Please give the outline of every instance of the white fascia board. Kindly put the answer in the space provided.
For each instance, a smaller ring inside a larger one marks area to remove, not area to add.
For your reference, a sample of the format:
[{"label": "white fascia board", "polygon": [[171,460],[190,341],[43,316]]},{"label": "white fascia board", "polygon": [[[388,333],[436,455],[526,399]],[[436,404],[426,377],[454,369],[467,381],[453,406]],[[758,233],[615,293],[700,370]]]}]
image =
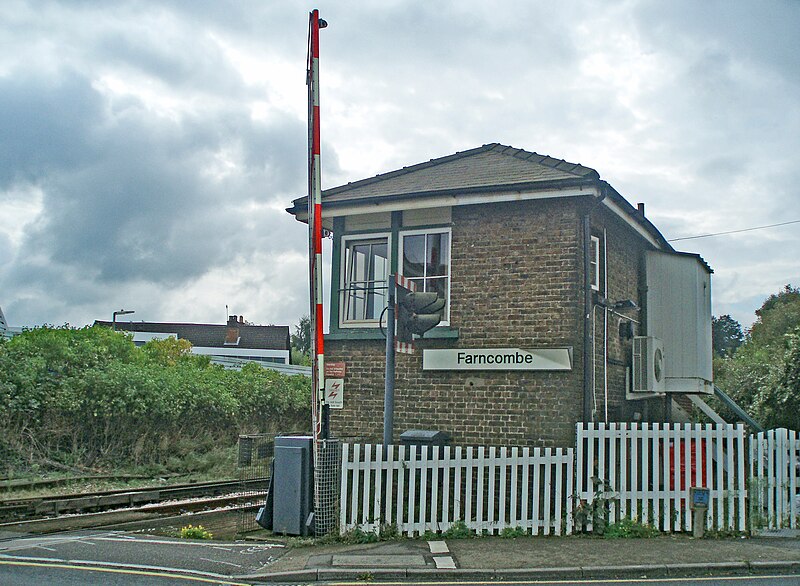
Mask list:
[{"label": "white fascia board", "polygon": [[637,222],[615,202],[606,197],[602,203],[608,207],[612,212],[618,216],[631,227],[649,243],[659,250],[663,248],[639,222]]},{"label": "white fascia board", "polygon": [[[583,196],[590,195],[599,197],[599,190],[592,185],[560,190],[543,190],[490,192],[475,194],[433,196],[364,204],[354,202],[350,205],[343,205],[327,209],[323,208],[323,218],[327,219],[352,215],[406,210],[506,202]],[[640,223],[636,221],[617,203],[606,197],[601,201],[610,211],[619,217],[649,243],[661,251],[662,247],[657,241]],[[296,215],[297,221],[307,221],[307,212],[301,212]]]},{"label": "white fascia board", "polygon": [[222,347],[209,347],[193,346],[191,351],[195,354],[207,355],[228,356],[232,357],[243,356],[252,356],[282,358],[289,358],[289,350],[266,349],[250,348],[238,348],[230,346]]},{"label": "white fascia board", "polygon": [[[543,199],[592,195],[597,196],[599,191],[593,186],[585,186],[561,190],[529,191],[511,191],[459,194],[440,196],[430,196],[365,204],[354,203],[350,205],[343,205],[325,211],[324,215],[328,217],[339,217],[359,214],[457,206]],[[297,218],[304,221],[307,217],[307,213],[298,213]]]}]

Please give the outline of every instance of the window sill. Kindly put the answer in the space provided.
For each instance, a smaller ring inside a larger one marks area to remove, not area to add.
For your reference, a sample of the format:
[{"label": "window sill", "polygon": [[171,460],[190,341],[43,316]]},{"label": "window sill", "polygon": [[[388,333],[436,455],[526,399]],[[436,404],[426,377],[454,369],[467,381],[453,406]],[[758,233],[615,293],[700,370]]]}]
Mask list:
[{"label": "window sill", "polygon": [[[324,336],[325,340],[337,341],[376,340],[384,340],[385,338],[383,334],[379,328],[353,328],[351,329],[338,329],[329,333]],[[425,333],[421,339],[425,340],[434,339],[459,339],[459,329],[446,326],[441,327],[437,327]]]}]

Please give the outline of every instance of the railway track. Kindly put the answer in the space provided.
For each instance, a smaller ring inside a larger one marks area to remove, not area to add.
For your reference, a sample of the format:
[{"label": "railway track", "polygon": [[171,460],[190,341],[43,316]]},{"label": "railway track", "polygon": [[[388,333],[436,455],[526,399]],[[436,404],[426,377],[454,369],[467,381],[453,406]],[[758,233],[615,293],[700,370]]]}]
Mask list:
[{"label": "railway track", "polygon": [[8,524],[81,513],[96,513],[109,510],[166,514],[204,510],[223,507],[252,500],[266,490],[268,479],[261,478],[242,481],[238,480],[187,484],[137,489],[108,490],[94,493],[72,494],[21,499],[10,499],[0,500],[0,524]]}]

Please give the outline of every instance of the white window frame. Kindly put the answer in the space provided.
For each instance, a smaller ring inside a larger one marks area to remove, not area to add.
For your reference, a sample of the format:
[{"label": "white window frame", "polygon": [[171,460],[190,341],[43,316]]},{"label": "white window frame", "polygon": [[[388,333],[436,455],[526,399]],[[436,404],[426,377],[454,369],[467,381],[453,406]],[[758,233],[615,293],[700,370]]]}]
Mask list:
[{"label": "white window frame", "polygon": [[[398,260],[398,272],[402,271],[403,260],[404,256],[404,240],[406,236],[411,236],[429,234],[448,234],[448,247],[447,254],[448,254],[446,303],[444,312],[441,320],[437,327],[444,326],[449,326],[450,322],[449,318],[450,314],[451,298],[452,266],[452,229],[449,227],[431,227],[408,230],[402,230],[399,235]],[[413,280],[416,277],[408,277]]]},{"label": "white window frame", "polygon": [[591,283],[591,289],[595,291],[600,291],[600,238],[596,236],[591,236],[590,257]]},{"label": "white window frame", "polygon": [[603,275],[601,269],[601,238],[598,236],[591,236],[590,256],[591,284],[591,289],[594,291],[601,292],[601,278]]},{"label": "white window frame", "polygon": [[390,232],[375,232],[342,236],[339,262],[340,278],[338,299],[339,309],[339,328],[373,328],[379,325],[379,319],[359,320],[347,320],[347,302],[349,294],[345,289],[347,283],[348,273],[348,246],[353,242],[361,240],[374,240],[386,238],[387,244],[387,260],[388,264],[387,277],[387,286],[388,284],[388,277],[391,272],[391,266],[392,240]]}]

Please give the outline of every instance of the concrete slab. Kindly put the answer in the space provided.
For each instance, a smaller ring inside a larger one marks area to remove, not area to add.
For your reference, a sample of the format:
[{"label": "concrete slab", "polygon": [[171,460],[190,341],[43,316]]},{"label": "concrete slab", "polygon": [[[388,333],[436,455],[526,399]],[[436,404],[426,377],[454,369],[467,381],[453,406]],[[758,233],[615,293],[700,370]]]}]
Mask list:
[{"label": "concrete slab", "polygon": [[384,555],[356,555],[340,554],[338,555],[333,555],[331,565],[335,567],[386,568],[424,567],[426,564],[423,555],[404,554]]},{"label": "concrete slab", "polygon": [[456,569],[455,560],[450,556],[434,556],[433,559],[436,565],[436,569]]},{"label": "concrete slab", "polygon": [[450,553],[449,549],[445,541],[428,541],[429,548],[432,554],[443,554]]}]

